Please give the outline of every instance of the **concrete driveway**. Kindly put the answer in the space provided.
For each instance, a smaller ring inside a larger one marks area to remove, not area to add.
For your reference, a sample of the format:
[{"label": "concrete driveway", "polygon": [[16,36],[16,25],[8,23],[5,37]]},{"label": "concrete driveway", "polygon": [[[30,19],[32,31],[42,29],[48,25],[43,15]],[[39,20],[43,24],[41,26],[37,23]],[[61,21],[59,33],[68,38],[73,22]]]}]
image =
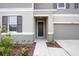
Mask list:
[{"label": "concrete driveway", "polygon": [[61,46],[62,48],[63,46],[63,50],[64,49],[72,56],[79,56],[79,40],[74,40],[76,39],[72,40],[56,40]]}]

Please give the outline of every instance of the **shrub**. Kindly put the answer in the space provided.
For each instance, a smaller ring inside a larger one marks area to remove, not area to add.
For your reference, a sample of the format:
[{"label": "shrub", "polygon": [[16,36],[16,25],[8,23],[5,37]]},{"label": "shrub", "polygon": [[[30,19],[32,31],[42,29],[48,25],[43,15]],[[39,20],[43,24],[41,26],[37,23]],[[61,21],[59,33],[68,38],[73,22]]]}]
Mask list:
[{"label": "shrub", "polygon": [[9,56],[10,54],[10,50],[11,52],[10,48],[0,47],[0,55],[3,56]]},{"label": "shrub", "polygon": [[2,32],[1,25],[0,27],[0,32]]},{"label": "shrub", "polygon": [[10,34],[6,34],[6,35],[1,37],[1,39],[0,46],[9,47],[10,47],[11,39],[11,35]]},{"label": "shrub", "polygon": [[3,54],[5,47],[0,47],[0,56],[3,56]]},{"label": "shrub", "polygon": [[5,48],[3,51],[3,56],[9,56],[10,54],[11,49],[9,48]]},{"label": "shrub", "polygon": [[7,32],[7,28],[4,24],[2,27],[2,32]]},{"label": "shrub", "polygon": [[20,54],[22,56],[28,56],[28,49],[24,48],[22,48]]},{"label": "shrub", "polygon": [[5,46],[5,36],[2,36],[1,39],[0,46],[3,47]]},{"label": "shrub", "polygon": [[12,48],[16,48],[17,46],[14,44],[12,44]]},{"label": "shrub", "polygon": [[[0,48],[0,54],[6,56],[10,55],[10,51],[11,51],[10,47],[11,41],[11,36],[8,32],[7,34],[1,37]],[[3,49],[3,50],[2,51],[2,49]]]}]

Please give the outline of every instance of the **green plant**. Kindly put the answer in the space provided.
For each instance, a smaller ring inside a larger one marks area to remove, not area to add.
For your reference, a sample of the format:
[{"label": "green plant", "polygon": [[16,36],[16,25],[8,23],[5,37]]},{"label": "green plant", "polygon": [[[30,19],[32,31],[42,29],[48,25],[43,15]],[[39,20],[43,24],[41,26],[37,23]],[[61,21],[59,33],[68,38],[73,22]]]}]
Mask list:
[{"label": "green plant", "polygon": [[2,27],[2,32],[7,32],[7,28],[4,24]]},{"label": "green plant", "polygon": [[20,54],[22,56],[28,56],[28,49],[24,48],[22,48]]},{"label": "green plant", "polygon": [[0,47],[0,56],[3,56],[3,54],[5,47]]},{"label": "green plant", "polygon": [[12,48],[16,48],[17,46],[14,44],[12,44]]},{"label": "green plant", "polygon": [[0,46],[3,47],[4,47],[5,43],[5,38],[4,37],[6,36],[2,36],[1,39]]},{"label": "green plant", "polygon": [[0,32],[2,32],[2,29],[0,25]]},{"label": "green plant", "polygon": [[10,54],[11,49],[9,48],[5,48],[3,51],[3,56],[9,56]]},{"label": "green plant", "polygon": [[0,47],[2,47],[0,48],[4,47],[3,50],[1,48],[1,54],[5,56],[11,55],[10,54],[11,49],[10,51],[11,40],[11,36],[8,32],[7,34],[1,37]]},{"label": "green plant", "polygon": [[6,35],[1,37],[1,39],[0,46],[9,47],[10,47],[11,41],[11,36],[8,32]]},{"label": "green plant", "polygon": [[10,54],[11,49],[10,48],[0,47],[0,55],[3,56],[9,56]]}]

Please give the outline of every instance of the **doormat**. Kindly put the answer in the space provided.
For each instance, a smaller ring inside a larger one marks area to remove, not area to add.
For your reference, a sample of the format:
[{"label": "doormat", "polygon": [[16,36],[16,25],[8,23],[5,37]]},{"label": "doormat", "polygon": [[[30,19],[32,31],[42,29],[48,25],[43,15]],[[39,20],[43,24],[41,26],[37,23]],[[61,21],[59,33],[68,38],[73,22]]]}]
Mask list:
[{"label": "doormat", "polygon": [[49,47],[60,48],[62,47],[55,41],[54,43],[48,42],[46,42],[48,48]]}]

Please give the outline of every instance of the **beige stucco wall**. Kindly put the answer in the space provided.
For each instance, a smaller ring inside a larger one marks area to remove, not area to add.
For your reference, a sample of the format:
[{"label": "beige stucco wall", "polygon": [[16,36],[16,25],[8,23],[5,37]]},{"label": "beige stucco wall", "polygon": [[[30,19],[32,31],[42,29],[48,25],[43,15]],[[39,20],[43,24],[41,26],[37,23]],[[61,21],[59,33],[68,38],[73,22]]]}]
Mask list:
[{"label": "beige stucco wall", "polygon": [[[22,32],[21,33],[18,33],[18,32],[10,32],[12,36],[13,35],[13,38],[14,38],[14,43],[18,42],[18,43],[21,43],[24,44],[24,43],[33,43],[34,40],[34,37],[33,36],[34,36],[33,22],[35,21],[33,20],[33,11],[29,11],[29,10],[28,11],[4,11],[4,12],[0,12],[0,16],[22,16]],[[2,20],[0,19],[0,24],[2,24]],[[0,17],[1,18],[1,17]],[[4,33],[3,34],[4,34]]]},{"label": "beige stucco wall", "polygon": [[[32,35],[33,31],[33,11],[9,11],[11,12],[7,11],[5,12],[0,12],[0,16],[19,16],[19,15],[22,16],[23,20],[22,18],[23,25],[22,23],[22,33],[31,33]],[[2,23],[1,19],[0,21],[0,25]],[[0,17],[0,18],[1,18],[2,17]]]},{"label": "beige stucco wall", "polygon": [[67,15],[68,14],[63,15],[65,14],[61,15],[62,14],[58,15],[60,14],[52,16],[54,17],[54,22],[66,22],[64,23],[69,22],[79,22],[79,15],[77,14],[71,15],[73,14]]}]

